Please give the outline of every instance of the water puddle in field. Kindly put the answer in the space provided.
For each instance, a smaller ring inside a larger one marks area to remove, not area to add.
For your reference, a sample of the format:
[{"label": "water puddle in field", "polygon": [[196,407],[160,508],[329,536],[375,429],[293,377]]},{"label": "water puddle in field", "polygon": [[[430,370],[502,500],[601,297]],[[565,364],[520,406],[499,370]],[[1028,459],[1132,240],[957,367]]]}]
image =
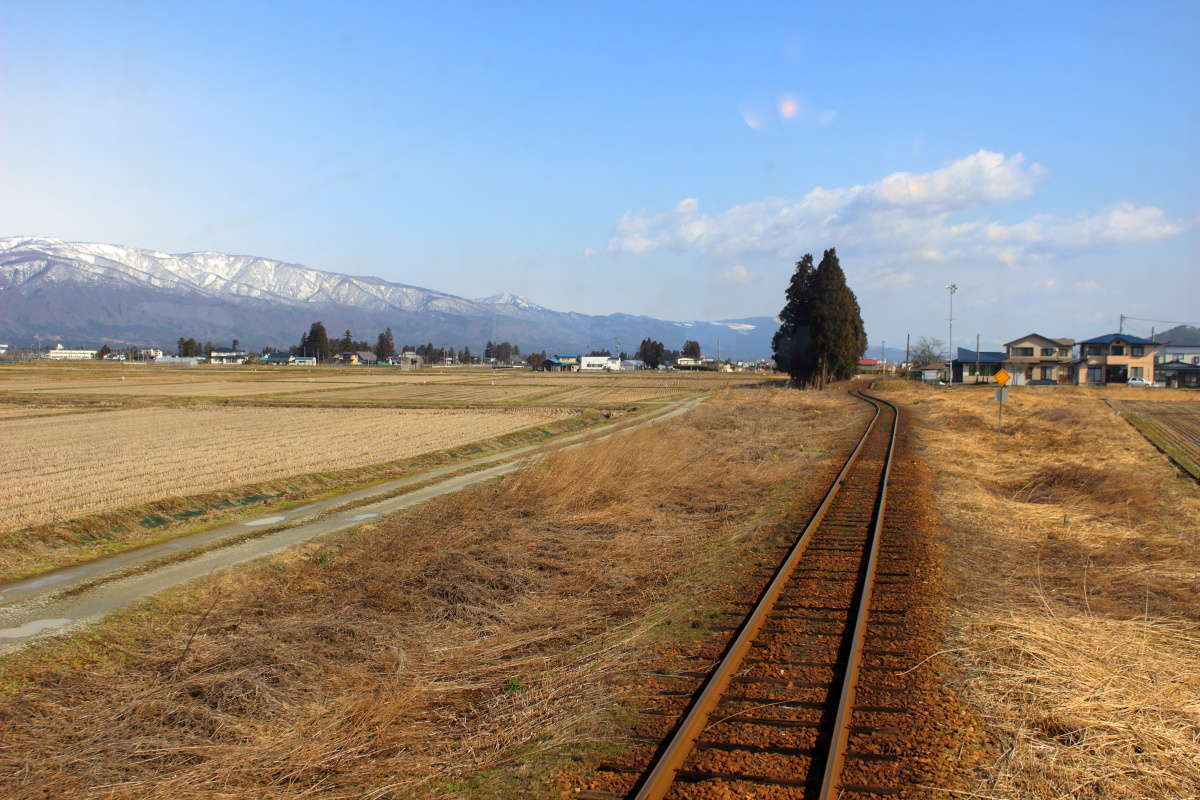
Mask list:
[{"label": "water puddle in field", "polygon": [[274,524],[285,520],[285,516],[273,516],[250,521],[243,523],[245,526],[254,527]]},{"label": "water puddle in field", "polygon": [[380,516],[378,513],[364,513],[351,517],[349,521],[360,521],[373,518]]},{"label": "water puddle in field", "polygon": [[15,639],[28,638],[44,631],[64,626],[72,622],[71,618],[51,618],[31,621],[17,627],[0,629],[0,639]]}]

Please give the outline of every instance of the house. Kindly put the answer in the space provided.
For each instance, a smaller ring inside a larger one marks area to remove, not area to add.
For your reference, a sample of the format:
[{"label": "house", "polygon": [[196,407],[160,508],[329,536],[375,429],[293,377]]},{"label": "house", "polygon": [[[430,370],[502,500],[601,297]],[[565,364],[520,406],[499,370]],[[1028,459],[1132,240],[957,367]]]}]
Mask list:
[{"label": "house", "polygon": [[154,360],[156,365],[172,365],[193,367],[200,364],[205,360],[201,357],[189,356],[162,356]]},{"label": "house", "polygon": [[58,361],[69,360],[88,360],[95,359],[97,354],[97,350],[85,350],[65,349],[60,342],[56,347],[47,353],[47,358]]},{"label": "house", "polygon": [[1155,366],[1155,373],[1166,386],[1174,388],[1200,388],[1200,363],[1190,363],[1178,360],[1160,363]]},{"label": "house", "polygon": [[676,359],[674,365],[676,369],[695,370],[701,368],[702,364],[701,359],[683,356]]},{"label": "house", "polygon": [[318,365],[318,360],[316,356],[310,356],[298,355],[293,357],[291,365],[296,366],[305,366],[314,367]]},{"label": "house", "polygon": [[951,367],[953,383],[994,383],[994,375],[1004,364],[1008,356],[1006,352],[1000,351],[977,351],[959,347]]},{"label": "house", "polygon": [[1195,365],[1200,365],[1200,345],[1180,345],[1165,343],[1156,355],[1156,361],[1163,363],[1178,361]]},{"label": "house", "polygon": [[297,357],[291,353],[277,352],[272,352],[261,358],[261,363],[270,366],[289,366],[294,364]]},{"label": "house", "polygon": [[244,351],[215,351],[209,353],[209,364],[243,364],[249,358],[249,354]]},{"label": "house", "polygon": [[580,371],[615,371],[620,369],[620,359],[607,356],[583,356],[580,360]]},{"label": "house", "polygon": [[377,357],[372,351],[354,351],[339,353],[335,358],[338,362],[345,365],[373,365],[377,363]]},{"label": "house", "polygon": [[580,367],[580,356],[577,354],[555,354],[541,362],[540,369],[547,371],[579,371]]},{"label": "house", "polygon": [[1012,385],[1076,384],[1079,362],[1074,355],[1074,340],[1067,338],[1049,338],[1035,332],[1005,344],[1006,355],[1003,366],[1012,377]]},{"label": "house", "polygon": [[626,359],[620,361],[620,370],[625,371],[632,371],[641,370],[646,368],[645,362],[637,359]]},{"label": "house", "polygon": [[1080,362],[1077,378],[1078,383],[1096,384],[1123,383],[1132,378],[1141,378],[1153,383],[1155,372],[1155,353],[1163,346],[1150,340],[1122,333],[1110,333],[1080,342]]},{"label": "house", "polygon": [[406,351],[388,359],[388,363],[392,365],[397,366],[404,370],[419,370],[423,362],[423,358],[412,351]]},{"label": "house", "polygon": [[164,353],[161,349],[153,348],[139,350],[139,358],[152,361],[163,357]]}]

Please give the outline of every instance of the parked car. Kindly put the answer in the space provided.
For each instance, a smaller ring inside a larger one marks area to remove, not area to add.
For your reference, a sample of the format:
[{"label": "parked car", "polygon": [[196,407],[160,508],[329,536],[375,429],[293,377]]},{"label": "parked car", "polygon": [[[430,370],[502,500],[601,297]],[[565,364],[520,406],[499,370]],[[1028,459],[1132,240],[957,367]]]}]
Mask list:
[{"label": "parked car", "polygon": [[1152,386],[1152,382],[1148,381],[1143,378],[1130,378],[1126,381],[1128,386],[1134,386],[1147,387]]}]

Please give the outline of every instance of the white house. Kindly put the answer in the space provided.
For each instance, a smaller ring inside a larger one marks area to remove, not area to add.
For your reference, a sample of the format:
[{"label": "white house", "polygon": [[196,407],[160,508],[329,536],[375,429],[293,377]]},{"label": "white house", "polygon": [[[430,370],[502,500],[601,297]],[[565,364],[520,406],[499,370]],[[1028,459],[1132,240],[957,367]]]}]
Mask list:
[{"label": "white house", "polygon": [[244,351],[214,351],[209,353],[209,364],[243,364],[249,358],[249,354]]},{"label": "white house", "polygon": [[621,363],[620,359],[606,356],[582,356],[580,359],[580,371],[618,371],[621,367]]},{"label": "white house", "polygon": [[1200,365],[1200,345],[1186,345],[1164,344],[1161,351],[1155,355],[1156,361],[1163,363],[1177,361],[1187,364]]}]

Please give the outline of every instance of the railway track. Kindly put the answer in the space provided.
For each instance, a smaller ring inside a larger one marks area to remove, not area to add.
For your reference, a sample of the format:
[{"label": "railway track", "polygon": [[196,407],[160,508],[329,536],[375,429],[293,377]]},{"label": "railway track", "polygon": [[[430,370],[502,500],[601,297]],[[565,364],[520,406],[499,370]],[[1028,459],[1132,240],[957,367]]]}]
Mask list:
[{"label": "railway track", "polygon": [[899,410],[887,402],[859,391],[853,394],[876,409],[873,418],[814,515],[792,545],[760,596],[728,626],[731,637],[711,669],[688,670],[666,677],[644,711],[637,738],[642,749],[621,760],[599,765],[600,779],[574,795],[582,800],[706,800],[710,798],[866,798],[901,794],[913,771],[905,768],[905,728],[912,724],[904,667],[912,665],[913,653],[906,649],[906,572],[902,540],[887,533],[888,482],[899,424]]}]

